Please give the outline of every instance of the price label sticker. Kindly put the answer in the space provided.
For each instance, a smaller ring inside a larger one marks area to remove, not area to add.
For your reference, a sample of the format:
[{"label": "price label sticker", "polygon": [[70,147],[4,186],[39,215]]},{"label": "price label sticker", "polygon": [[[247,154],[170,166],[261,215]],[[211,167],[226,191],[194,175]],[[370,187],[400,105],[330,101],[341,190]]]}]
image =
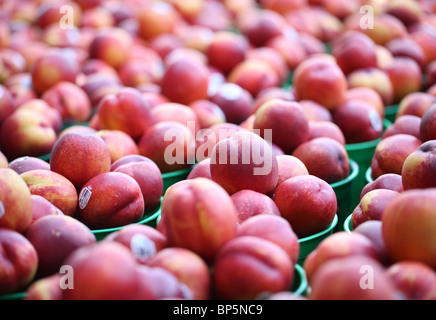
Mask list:
[{"label": "price label sticker", "polygon": [[130,247],[134,257],[139,261],[144,261],[148,258],[154,255],[157,251],[155,243],[146,236],[138,233],[138,234],[133,235],[130,241]]},{"label": "price label sticker", "polygon": [[82,210],[86,207],[91,197],[92,193],[92,186],[87,186],[82,189],[79,196],[79,208]]},{"label": "price label sticker", "polygon": [[0,220],[5,214],[5,209],[4,205],[2,201],[0,201]]}]

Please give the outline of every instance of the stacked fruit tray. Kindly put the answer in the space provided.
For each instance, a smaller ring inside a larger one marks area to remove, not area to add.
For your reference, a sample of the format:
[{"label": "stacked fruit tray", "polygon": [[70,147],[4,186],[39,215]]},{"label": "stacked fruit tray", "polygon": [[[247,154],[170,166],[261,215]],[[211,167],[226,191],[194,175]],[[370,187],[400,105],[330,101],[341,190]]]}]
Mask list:
[{"label": "stacked fruit tray", "polygon": [[0,300],[350,300],[427,300],[436,298],[436,211],[436,6],[433,0],[160,0],[17,0],[0,2]]}]

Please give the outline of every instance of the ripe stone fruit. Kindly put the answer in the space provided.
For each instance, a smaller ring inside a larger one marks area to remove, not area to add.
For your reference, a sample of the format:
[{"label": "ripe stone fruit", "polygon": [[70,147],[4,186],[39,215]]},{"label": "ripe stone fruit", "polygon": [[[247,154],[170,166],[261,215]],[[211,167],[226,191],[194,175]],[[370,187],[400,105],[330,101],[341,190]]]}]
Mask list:
[{"label": "ripe stone fruit", "polygon": [[32,85],[37,94],[41,94],[58,83],[64,81],[75,83],[79,72],[79,66],[76,60],[67,53],[66,49],[52,49],[42,54],[33,64],[30,71],[32,79]]},{"label": "ripe stone fruit", "polygon": [[[396,289],[390,279],[387,275],[383,266],[375,259],[365,256],[347,256],[349,257],[334,259],[327,262],[319,268],[315,274],[311,283],[311,290],[310,298],[314,300],[394,300],[396,297]],[[369,274],[370,271],[372,276],[372,281],[366,281],[365,275]]]},{"label": "ripe stone fruit", "polygon": [[32,206],[31,193],[24,180],[14,170],[7,168],[0,168],[0,228],[5,228],[14,230],[22,234],[30,225],[32,218]]},{"label": "ripe stone fruit", "polygon": [[67,290],[63,290],[63,299],[68,300],[132,300],[136,298],[139,287],[140,288],[137,264],[136,260],[128,249],[121,244],[113,241],[103,241],[87,246],[82,247],[76,250],[66,258],[65,264],[70,266],[74,272],[74,288]]},{"label": "ripe stone fruit", "polygon": [[129,175],[137,181],[141,189],[144,200],[145,207],[144,212],[149,213],[153,211],[159,205],[161,197],[163,193],[163,180],[162,175],[157,165],[151,160],[146,157],[139,155],[127,155],[114,162],[111,166],[111,171],[124,173]]},{"label": "ripe stone fruit", "polygon": [[133,140],[138,140],[142,135],[152,124],[152,117],[150,109],[146,101],[142,96],[139,90],[132,88],[126,87],[119,90],[117,93],[103,97],[98,106],[97,115],[98,113],[98,122],[101,129],[116,130],[120,130],[131,136]]},{"label": "ripe stone fruit", "polygon": [[291,155],[302,161],[310,174],[322,179],[329,183],[334,183],[346,179],[350,173],[350,166],[349,157],[344,145],[343,145],[336,140],[328,137],[320,137],[308,141],[298,146]]},{"label": "ripe stone fruit", "polygon": [[424,263],[412,261],[401,261],[391,265],[387,270],[388,275],[405,299],[410,300],[436,300],[436,274],[434,270]]},{"label": "ripe stone fruit", "polygon": [[15,100],[9,88],[3,85],[0,85],[0,123],[15,111],[16,107],[15,104]]},{"label": "ripe stone fruit", "polygon": [[151,300],[174,299],[184,299],[188,300],[192,299],[192,292],[187,286],[180,282],[178,278],[171,272],[161,267],[152,267],[144,265],[138,265],[138,278],[140,287],[137,296],[136,300]]},{"label": "ripe stone fruit", "polygon": [[26,295],[23,300],[62,300],[62,294],[63,290],[59,285],[61,280],[63,276],[61,273],[56,273],[52,275],[38,279],[35,279],[27,288],[25,293]]},{"label": "ripe stone fruit", "polygon": [[394,123],[385,130],[382,136],[382,140],[383,139],[396,134],[410,134],[423,141],[425,141],[423,137],[421,137],[420,132],[420,128],[422,120],[419,116],[411,115],[402,115],[395,120]]},{"label": "ripe stone fruit", "polygon": [[208,90],[210,73],[206,65],[193,59],[186,57],[173,62],[166,68],[161,80],[161,84],[162,94],[168,98],[173,102],[184,104],[189,104],[196,100],[208,98]]},{"label": "ripe stone fruit", "polygon": [[126,133],[120,130],[100,130],[96,132],[96,135],[100,136],[105,142],[110,152],[111,158],[112,163],[120,159],[125,156],[130,155],[138,155],[139,153],[138,147],[135,141]]},{"label": "ripe stone fruit", "polygon": [[285,154],[276,156],[278,164],[279,176],[277,186],[288,179],[295,176],[304,175],[308,175],[309,173],[306,167],[302,161],[294,156]]},{"label": "ripe stone fruit", "polygon": [[72,183],[66,178],[60,174],[57,173],[50,170],[40,169],[36,169],[25,172],[20,175],[25,182],[32,195],[37,195],[42,196],[64,213],[65,215],[74,216],[77,210],[78,198],[76,189]]},{"label": "ripe stone fruit", "polygon": [[372,177],[375,179],[384,174],[390,173],[401,174],[404,163],[408,156],[421,146],[422,142],[417,138],[408,134],[397,134],[383,139],[377,144],[371,163]]},{"label": "ripe stone fruit", "polygon": [[343,101],[348,86],[346,77],[338,65],[330,59],[322,57],[313,57],[306,60],[299,64],[293,75],[293,84],[295,91],[298,100],[312,100],[321,104],[330,110],[334,110]]},{"label": "ripe stone fruit", "polygon": [[242,190],[233,194],[231,197],[236,209],[239,224],[251,217],[261,214],[268,214],[280,216],[280,213],[276,205],[272,199],[266,195],[252,190]]},{"label": "ripe stone fruit", "polygon": [[436,103],[435,103],[424,113],[421,119],[421,121],[419,125],[419,136],[423,142],[425,142],[431,140],[436,140]]},{"label": "ripe stone fruit", "polygon": [[436,97],[431,94],[427,92],[414,91],[410,93],[403,97],[399,103],[396,118],[397,119],[405,115],[411,115],[416,116],[422,118],[425,112],[433,106],[436,102]]},{"label": "ripe stone fruit", "polygon": [[309,138],[309,122],[307,117],[301,106],[298,102],[288,101],[277,99],[273,99],[262,104],[255,114],[255,120],[253,125],[253,129],[260,130],[260,135],[265,138],[264,130],[268,129],[272,131],[272,142],[281,148],[286,154],[291,152],[302,143],[307,141]]},{"label": "ripe stone fruit", "polygon": [[342,34],[339,38],[332,42],[332,52],[337,61],[338,64],[346,75],[353,71],[377,66],[376,46],[372,39],[363,33],[353,30],[349,30]]},{"label": "ripe stone fruit", "polygon": [[425,142],[409,155],[405,160],[402,169],[401,174],[404,190],[424,188],[436,188],[436,183],[434,179],[436,171],[436,140],[430,140]]},{"label": "ripe stone fruit", "polygon": [[132,37],[125,29],[114,27],[109,27],[107,28],[102,28],[96,32],[89,45],[89,54],[90,58],[102,60],[114,68],[118,68],[127,61],[131,52],[133,45]]},{"label": "ripe stone fruit", "polygon": [[352,214],[351,224],[353,229],[362,223],[369,220],[381,220],[384,211],[387,206],[399,193],[395,191],[386,189],[375,189],[365,194],[361,199],[359,204],[354,210]]},{"label": "ripe stone fruit", "polygon": [[56,141],[56,132],[47,116],[34,110],[24,109],[18,109],[3,121],[0,132],[0,142],[2,146],[2,151],[7,158],[11,160],[24,156],[33,156],[37,157],[42,156],[50,152]]},{"label": "ripe stone fruit", "polygon": [[257,215],[259,216],[254,216],[242,222],[239,226],[236,237],[245,236],[256,236],[271,241],[283,248],[295,265],[298,261],[300,250],[300,243],[298,242],[298,238],[288,221],[284,218],[280,216],[270,215]]},{"label": "ripe stone fruit", "polygon": [[196,143],[195,136],[192,129],[189,126],[176,121],[162,121],[154,124],[144,132],[138,143],[138,148],[141,155],[146,157],[156,163],[162,173],[172,172],[186,169],[194,164]]},{"label": "ripe stone fruit", "polygon": [[304,262],[304,267],[308,281],[311,283],[314,276],[318,270],[320,268],[326,263],[335,259],[353,256],[353,257],[362,256],[378,259],[378,256],[373,243],[370,239],[363,235],[356,232],[339,231],[334,233],[321,241],[317,247],[311,252]]},{"label": "ripe stone fruit", "polygon": [[64,215],[48,215],[37,220],[30,226],[26,233],[26,237],[34,246],[38,254],[38,266],[37,277],[44,277],[59,272],[62,265],[67,256],[79,247],[91,244],[96,242],[96,238],[88,227],[78,220],[72,217]]},{"label": "ripe stone fruit", "polygon": [[346,101],[338,106],[333,115],[334,121],[341,129],[348,144],[360,143],[377,139],[382,135],[383,126],[382,117],[370,103],[355,99]]},{"label": "ripe stone fruit", "polygon": [[361,198],[367,193],[373,190],[378,189],[386,189],[395,191],[399,192],[403,192],[404,190],[402,183],[402,179],[401,175],[388,173],[389,174],[383,174],[373,181],[364,186],[361,192],[361,194],[360,198]]},{"label": "ripe stone fruit", "polygon": [[59,133],[63,125],[63,120],[60,112],[52,107],[48,103],[41,99],[30,99],[19,106],[17,110],[32,110],[38,113],[43,115],[48,121],[55,132]]},{"label": "ripe stone fruit", "polygon": [[32,220],[31,224],[32,224],[39,219],[47,215],[64,215],[64,213],[58,208],[45,198],[39,195],[31,195],[32,203]]},{"label": "ripe stone fruit", "polygon": [[248,39],[241,35],[226,31],[222,31],[215,33],[213,39],[205,51],[210,64],[226,74],[230,72],[237,64],[244,60],[248,51],[249,47]]},{"label": "ripe stone fruit", "polygon": [[0,294],[7,294],[17,292],[22,289],[34,279],[38,265],[38,255],[32,243],[22,234],[14,230],[0,227],[0,248],[3,248],[0,252],[0,270],[2,271],[0,274]]},{"label": "ripe stone fruit", "polygon": [[92,229],[98,229],[118,227],[137,222],[143,217],[144,211],[144,202],[141,190],[139,185],[134,178],[124,173],[118,172],[107,172],[95,176],[85,183],[79,194],[79,219]]},{"label": "ripe stone fruit", "polygon": [[382,217],[383,235],[387,250],[394,261],[409,260],[422,262],[433,268],[436,268],[436,247],[434,244],[434,235],[436,231],[436,214],[434,207],[436,200],[436,188],[407,190],[402,193],[388,205],[384,212]]},{"label": "ripe stone fruit", "polygon": [[309,140],[321,137],[328,137],[333,139],[345,146],[346,142],[344,134],[340,127],[333,122],[329,121],[309,121],[309,128],[310,136]]},{"label": "ripe stone fruit", "polygon": [[221,186],[209,179],[205,178],[196,178],[178,182],[167,189],[162,201],[161,214],[161,219],[158,223],[157,229],[167,237],[169,246],[173,246],[182,247],[193,251],[209,262],[213,260],[217,253],[224,244],[235,237],[237,226],[237,220],[235,207],[229,195]]},{"label": "ripe stone fruit", "polygon": [[274,200],[281,214],[291,225],[295,233],[301,238],[317,233],[327,228],[332,222],[335,216],[337,209],[337,200],[336,195],[332,187],[325,181],[313,175],[301,175],[289,179],[280,184],[276,189],[274,195]]},{"label": "ripe stone fruit", "polygon": [[210,270],[208,265],[199,255],[188,249],[177,247],[173,247],[169,248],[166,248],[158,252],[147,261],[147,266],[163,268],[176,276],[180,282],[187,286],[192,293],[192,298],[196,300],[203,300],[210,299],[211,295],[211,283]]},{"label": "ripe stone fruit", "polygon": [[274,190],[278,181],[278,166],[276,157],[273,153],[271,146],[268,142],[258,135],[248,131],[242,130],[231,137],[218,142],[212,150],[210,167],[212,180],[220,184],[230,195],[244,189],[248,189],[266,194],[271,194]]},{"label": "ripe stone fruit", "polygon": [[225,116],[226,122],[237,124],[241,123],[248,118],[252,111],[253,105],[253,98],[249,91],[248,91],[236,83],[226,82],[221,85],[217,88],[216,92],[211,95],[210,100],[218,105],[223,112]]},{"label": "ripe stone fruit", "polygon": [[276,244],[268,240],[252,236],[242,236],[229,241],[219,252],[214,262],[213,269],[214,267],[213,281],[215,293],[219,299],[254,299],[266,291],[274,293],[287,290],[293,282],[293,264],[284,250]]},{"label": "ripe stone fruit", "polygon": [[13,170],[17,172],[19,174],[24,173],[24,172],[36,169],[43,169],[50,170],[50,164],[45,161],[36,157],[25,156],[18,158],[10,162],[9,161],[8,167]]},{"label": "ripe stone fruit", "polygon": [[62,175],[72,182],[77,189],[81,189],[87,181],[99,174],[110,171],[111,162],[111,158],[109,150],[103,139],[95,134],[83,134],[75,132],[71,132],[64,135],[56,141],[51,152],[50,161],[51,170]]},{"label": "ripe stone fruit", "polygon": [[388,253],[384,242],[382,228],[382,220],[369,220],[362,223],[353,230],[353,232],[362,234],[368,238],[371,242],[377,254],[378,259],[384,266],[388,266],[392,264],[391,258]]},{"label": "ripe stone fruit", "polygon": [[139,263],[144,264],[159,251],[167,247],[167,238],[160,232],[153,227],[146,224],[128,224],[117,230],[110,233],[104,237],[103,241],[115,241],[121,243],[129,249]]},{"label": "ripe stone fruit", "polygon": [[45,91],[41,98],[60,113],[64,121],[75,122],[81,123],[89,120],[93,110],[90,99],[84,90],[76,84],[68,81],[63,81],[57,83],[49,89]]}]

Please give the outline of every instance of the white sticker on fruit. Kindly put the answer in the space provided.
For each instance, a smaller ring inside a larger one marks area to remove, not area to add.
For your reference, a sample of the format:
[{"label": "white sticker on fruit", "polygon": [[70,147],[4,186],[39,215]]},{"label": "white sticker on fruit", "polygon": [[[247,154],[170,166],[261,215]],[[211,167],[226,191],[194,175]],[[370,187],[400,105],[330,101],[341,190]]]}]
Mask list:
[{"label": "white sticker on fruit", "polygon": [[0,201],[0,220],[5,214],[5,209],[4,205],[2,201]]},{"label": "white sticker on fruit", "polygon": [[381,119],[379,115],[375,110],[371,110],[369,113],[369,118],[372,126],[375,130],[379,131],[383,129],[383,125]]},{"label": "white sticker on fruit", "polygon": [[91,197],[92,193],[92,186],[87,186],[82,189],[79,196],[79,208],[83,210],[87,205]]},{"label": "white sticker on fruit", "polygon": [[19,158],[18,158],[14,160],[9,164],[11,164],[23,161],[28,159],[30,157],[26,156],[24,156]]},{"label": "white sticker on fruit", "polygon": [[155,254],[157,250],[156,249],[155,243],[146,236],[142,234],[136,234],[131,237],[130,245],[131,251],[134,257],[139,261],[144,261],[151,256]]}]

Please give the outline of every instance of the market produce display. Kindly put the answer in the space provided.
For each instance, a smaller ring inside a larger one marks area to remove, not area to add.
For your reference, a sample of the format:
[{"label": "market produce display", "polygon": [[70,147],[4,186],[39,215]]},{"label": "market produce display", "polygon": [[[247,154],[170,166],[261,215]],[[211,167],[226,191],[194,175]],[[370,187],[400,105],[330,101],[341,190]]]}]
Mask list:
[{"label": "market produce display", "polygon": [[436,3],[432,0],[205,0],[16,0],[0,2],[0,300],[436,300]]}]

